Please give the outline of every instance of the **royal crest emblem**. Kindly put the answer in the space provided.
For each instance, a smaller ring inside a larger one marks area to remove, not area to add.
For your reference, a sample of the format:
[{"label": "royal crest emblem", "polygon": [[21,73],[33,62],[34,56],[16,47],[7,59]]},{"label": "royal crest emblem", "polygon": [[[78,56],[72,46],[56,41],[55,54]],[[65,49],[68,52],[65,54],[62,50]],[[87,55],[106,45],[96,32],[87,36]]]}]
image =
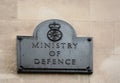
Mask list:
[{"label": "royal crest emblem", "polygon": [[53,24],[49,24],[49,27],[50,29],[47,34],[48,39],[54,42],[59,41],[62,37],[62,32],[58,29],[60,29],[61,25],[55,22],[51,23]]}]

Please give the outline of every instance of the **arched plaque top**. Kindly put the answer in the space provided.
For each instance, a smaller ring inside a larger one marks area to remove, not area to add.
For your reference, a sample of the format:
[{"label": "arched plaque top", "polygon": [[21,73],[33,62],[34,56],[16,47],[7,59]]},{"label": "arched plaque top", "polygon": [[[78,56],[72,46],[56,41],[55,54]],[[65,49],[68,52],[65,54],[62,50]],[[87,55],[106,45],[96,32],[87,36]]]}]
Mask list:
[{"label": "arched plaque top", "polygon": [[35,38],[41,41],[45,41],[48,42],[52,41],[53,42],[62,41],[71,42],[74,37],[75,39],[76,35],[76,34],[72,26],[66,22],[61,20],[55,19],[50,19],[52,20],[47,20],[39,24],[34,31],[33,36]]},{"label": "arched plaque top", "polygon": [[43,22],[38,25],[34,31],[33,36],[17,36],[17,69],[18,73],[25,73],[23,72],[30,73],[81,73],[92,74],[93,70],[93,41],[91,37],[76,37],[76,34],[72,26],[66,22],[61,20],[53,19],[52,20],[48,20]]}]

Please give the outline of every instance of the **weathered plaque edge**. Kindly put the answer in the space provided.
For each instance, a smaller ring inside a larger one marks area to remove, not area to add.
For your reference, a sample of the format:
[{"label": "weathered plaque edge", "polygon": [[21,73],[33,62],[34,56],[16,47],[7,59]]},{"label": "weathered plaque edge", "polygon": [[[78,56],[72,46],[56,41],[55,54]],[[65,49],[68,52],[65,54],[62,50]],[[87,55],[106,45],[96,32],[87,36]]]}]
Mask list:
[{"label": "weathered plaque edge", "polygon": [[92,37],[74,37],[77,38],[84,38],[88,39],[88,42],[90,38],[90,42],[92,47],[91,51],[92,53],[89,57],[90,63],[89,62],[90,71],[89,68],[87,69],[54,69],[56,68],[52,69],[47,69],[49,68],[45,69],[47,68],[37,69],[32,68],[32,69],[27,68],[23,68],[21,65],[21,61],[20,56],[21,56],[20,52],[21,50],[20,45],[21,47],[20,42],[21,42],[23,38],[27,38],[25,39],[29,38],[33,39],[35,37],[31,36],[17,36],[16,41],[17,39],[17,72],[20,73],[74,73],[78,74],[76,73],[85,74],[92,74],[93,72],[93,57],[92,59],[93,55],[93,39]]}]

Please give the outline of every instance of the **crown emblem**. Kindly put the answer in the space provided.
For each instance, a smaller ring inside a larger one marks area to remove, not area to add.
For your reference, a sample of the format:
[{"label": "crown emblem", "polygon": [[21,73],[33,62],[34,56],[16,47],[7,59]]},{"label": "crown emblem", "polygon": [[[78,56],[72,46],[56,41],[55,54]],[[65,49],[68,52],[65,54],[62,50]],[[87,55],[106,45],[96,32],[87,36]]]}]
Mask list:
[{"label": "crown emblem", "polygon": [[47,34],[48,39],[54,42],[59,41],[62,37],[62,32],[58,29],[60,29],[61,25],[55,22],[52,23],[48,25],[50,29]]},{"label": "crown emblem", "polygon": [[49,23],[49,28],[55,30],[59,30],[61,26],[59,26],[61,25],[55,22],[54,22],[50,24]]}]

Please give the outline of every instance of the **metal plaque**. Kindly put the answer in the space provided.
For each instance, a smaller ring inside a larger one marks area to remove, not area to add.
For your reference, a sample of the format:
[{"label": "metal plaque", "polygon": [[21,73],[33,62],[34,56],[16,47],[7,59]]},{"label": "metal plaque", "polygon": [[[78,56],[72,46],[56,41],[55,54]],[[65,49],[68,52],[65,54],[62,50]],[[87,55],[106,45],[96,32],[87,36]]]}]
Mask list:
[{"label": "metal plaque", "polygon": [[33,36],[17,36],[17,69],[18,73],[28,72],[37,73],[82,73],[91,74],[93,71],[93,41],[91,37],[76,37],[76,34],[72,26],[66,22],[61,20],[55,19],[51,19],[53,20],[48,20],[43,22],[38,25],[34,31]]}]

